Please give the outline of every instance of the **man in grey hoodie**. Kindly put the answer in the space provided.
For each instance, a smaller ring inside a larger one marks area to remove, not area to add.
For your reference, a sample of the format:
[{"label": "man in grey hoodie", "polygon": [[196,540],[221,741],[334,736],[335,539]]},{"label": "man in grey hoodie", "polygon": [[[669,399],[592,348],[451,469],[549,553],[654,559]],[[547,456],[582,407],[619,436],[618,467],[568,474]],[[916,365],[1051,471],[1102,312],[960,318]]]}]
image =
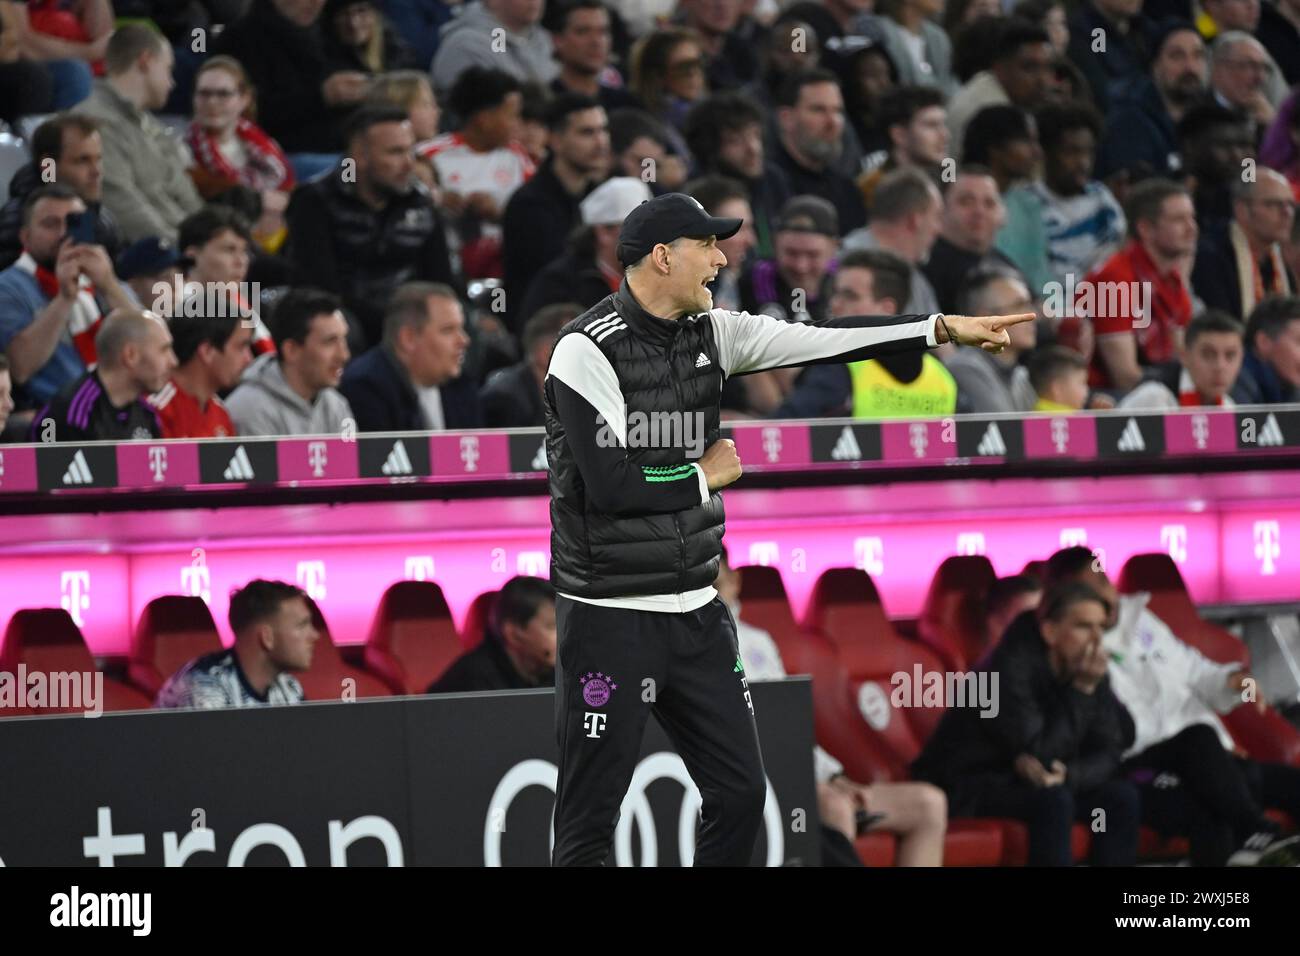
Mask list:
[{"label": "man in grey hoodie", "polygon": [[479,0],[466,8],[464,13],[443,27],[439,46],[431,67],[433,82],[440,98],[446,96],[464,69],[474,66],[503,70],[524,83],[532,82],[547,85],[559,74],[559,64],[554,60],[551,35],[540,25],[546,0]]},{"label": "man in grey hoodie", "polygon": [[299,287],[286,294],[276,307],[271,323],[276,352],[262,355],[248,369],[239,385],[225,403],[240,435],[308,435],[339,434],[353,415],[347,399],[336,389],[350,355],[347,343],[348,327],[336,296],[319,290]]}]

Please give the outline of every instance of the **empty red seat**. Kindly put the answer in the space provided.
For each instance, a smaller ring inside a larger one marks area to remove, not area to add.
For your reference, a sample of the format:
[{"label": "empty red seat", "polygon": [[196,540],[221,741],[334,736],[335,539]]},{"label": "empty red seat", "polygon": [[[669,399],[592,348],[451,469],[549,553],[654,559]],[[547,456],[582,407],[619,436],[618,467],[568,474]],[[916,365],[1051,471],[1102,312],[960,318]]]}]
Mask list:
[{"label": "empty red seat", "polygon": [[348,691],[356,698],[381,697],[391,696],[392,692],[385,682],[361,669],[351,666],[343,660],[319,606],[309,597],[307,601],[316,628],[320,635],[313,649],[312,664],[309,670],[294,675],[302,685],[307,701],[341,700]]},{"label": "empty red seat", "polygon": [[967,671],[987,650],[987,598],[989,589],[998,577],[988,558],[982,555],[962,555],[947,557],[935,572],[918,623],[918,636],[952,671]]},{"label": "empty red seat", "polygon": [[[1245,644],[1229,631],[1201,617],[1172,558],[1163,552],[1131,556],[1121,571],[1118,587],[1122,593],[1150,592],[1149,609],[1164,621],[1178,638],[1195,648],[1208,658],[1221,663],[1237,662],[1249,666],[1249,653]],[[1300,733],[1280,715],[1270,708],[1263,713],[1252,704],[1238,707],[1223,717],[1225,724],[1237,742],[1256,759],[1300,766]]]},{"label": "empty red seat", "polygon": [[497,595],[497,590],[481,592],[471,603],[467,611],[460,637],[462,648],[466,651],[471,650],[481,643],[488,629],[491,611]]},{"label": "empty red seat", "polygon": [[366,667],[398,694],[421,694],[463,651],[450,611],[440,586],[429,581],[401,581],[389,587],[381,598],[366,646],[364,658]]},{"label": "empty red seat", "polygon": [[166,595],[150,601],[143,610],[133,637],[128,664],[128,677],[133,684],[152,698],[156,696],[163,683],[191,660],[222,649],[222,641],[207,604],[198,596]]},{"label": "empty red seat", "polygon": [[776,643],[788,672],[793,673],[787,656],[792,653],[797,654],[797,645],[805,638],[795,621],[779,570],[773,567],[753,565],[736,569],[741,581],[740,593],[741,617],[746,623],[769,633]]},{"label": "empty red seat", "polygon": [[[28,675],[39,672],[46,675],[46,689],[53,692],[56,674],[95,675],[95,662],[78,627],[66,610],[49,608],[19,610],[10,618],[0,650],[0,671],[17,675],[21,664]],[[103,711],[116,711],[146,709],[151,706],[151,699],[133,687],[104,675],[102,700],[98,702]],[[0,710],[0,715],[16,716],[38,714],[82,713],[87,702],[83,695],[82,706],[43,706]],[[58,681],[59,685],[74,693],[64,680]],[[81,694],[80,682],[75,693]]]}]

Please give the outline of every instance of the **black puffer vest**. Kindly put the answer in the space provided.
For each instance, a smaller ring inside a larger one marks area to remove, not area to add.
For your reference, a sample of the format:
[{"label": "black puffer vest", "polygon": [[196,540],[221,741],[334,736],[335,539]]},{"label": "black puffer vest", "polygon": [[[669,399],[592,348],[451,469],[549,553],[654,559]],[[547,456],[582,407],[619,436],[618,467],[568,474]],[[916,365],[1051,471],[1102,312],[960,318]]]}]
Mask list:
[{"label": "black puffer vest", "polygon": [[[674,513],[621,517],[598,511],[585,492],[583,479],[569,449],[549,391],[546,397],[547,441],[552,528],[551,581],[559,592],[581,597],[601,598],[680,593],[712,585],[718,572],[724,514],[721,498],[715,492],[707,503]],[[669,321],[649,315],[638,305],[624,280],[622,287],[562,329],[559,336],[588,334],[584,329],[594,320],[617,313],[627,327],[608,335],[591,336],[616,371],[627,409],[630,433],[638,417],[670,411],[692,416],[692,427],[703,426],[701,452],[718,439],[722,370],[709,314]],[[635,465],[671,466],[690,462],[687,449],[680,443],[675,447],[628,447],[627,454]]]}]

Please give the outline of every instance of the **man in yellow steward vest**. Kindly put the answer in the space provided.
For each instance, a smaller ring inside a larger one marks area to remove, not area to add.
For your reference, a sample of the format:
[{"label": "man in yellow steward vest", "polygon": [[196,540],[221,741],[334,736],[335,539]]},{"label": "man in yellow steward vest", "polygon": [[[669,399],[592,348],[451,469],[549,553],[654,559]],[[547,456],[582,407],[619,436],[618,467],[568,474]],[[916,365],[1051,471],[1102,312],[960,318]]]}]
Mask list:
[{"label": "man in yellow steward vest", "polygon": [[[851,417],[876,419],[951,415],[956,408],[957,384],[942,363],[930,353],[917,351],[846,364],[809,366],[800,375],[793,389],[770,418]],[[882,250],[855,250],[840,257],[829,308],[833,317],[864,315],[892,315],[905,305],[910,295],[911,267],[899,257]]]}]

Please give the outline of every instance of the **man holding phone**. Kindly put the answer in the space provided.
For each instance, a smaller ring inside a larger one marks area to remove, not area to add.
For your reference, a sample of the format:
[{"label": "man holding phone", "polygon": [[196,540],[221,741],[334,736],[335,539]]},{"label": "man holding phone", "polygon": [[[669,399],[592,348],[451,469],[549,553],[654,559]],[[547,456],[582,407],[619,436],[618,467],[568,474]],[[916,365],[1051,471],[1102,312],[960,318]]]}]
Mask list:
[{"label": "man holding phone", "polygon": [[30,408],[51,400],[59,390],[79,377],[95,359],[94,338],[103,314],[114,308],[131,308],[132,302],[114,274],[112,264],[104,248],[84,240],[93,239],[94,219],[86,215],[86,205],[71,187],[55,184],[33,190],[23,204],[20,236],[24,251],[14,265],[0,273],[0,345],[9,359],[14,385],[22,389],[23,406]]}]

